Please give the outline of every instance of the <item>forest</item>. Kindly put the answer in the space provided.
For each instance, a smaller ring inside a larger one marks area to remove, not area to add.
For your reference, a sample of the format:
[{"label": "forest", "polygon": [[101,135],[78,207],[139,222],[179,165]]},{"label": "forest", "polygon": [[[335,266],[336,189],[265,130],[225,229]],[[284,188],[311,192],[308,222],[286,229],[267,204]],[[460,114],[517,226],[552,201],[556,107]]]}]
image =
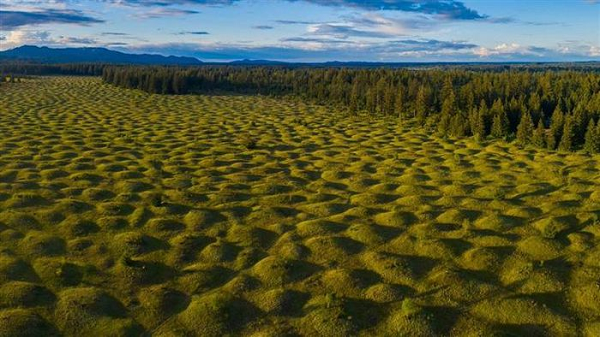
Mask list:
[{"label": "forest", "polygon": [[102,74],[104,82],[125,88],[132,88],[158,94],[223,93],[274,95],[288,95],[345,110],[353,114],[365,113],[370,115],[391,116],[401,119],[411,119],[442,136],[457,137],[473,136],[478,139],[497,139],[514,140],[522,146],[531,145],[552,150],[569,151],[583,149],[590,153],[600,153],[600,74],[573,70],[541,71],[537,68],[500,71],[496,68],[458,69],[365,69],[331,68],[326,69],[273,67],[227,67],[174,68],[170,67],[105,67]]}]

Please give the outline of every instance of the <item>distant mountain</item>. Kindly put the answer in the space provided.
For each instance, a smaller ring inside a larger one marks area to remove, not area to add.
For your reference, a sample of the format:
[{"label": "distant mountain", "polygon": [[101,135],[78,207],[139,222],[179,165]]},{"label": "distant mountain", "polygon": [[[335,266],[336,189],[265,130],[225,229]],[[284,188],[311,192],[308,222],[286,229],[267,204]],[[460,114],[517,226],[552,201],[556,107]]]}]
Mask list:
[{"label": "distant mountain", "polygon": [[260,66],[281,65],[289,65],[294,63],[280,62],[282,61],[261,60],[256,60],[244,59],[242,60],[238,60],[229,62],[228,64],[233,65]]},{"label": "distant mountain", "polygon": [[555,65],[558,70],[567,66],[576,64],[581,66],[586,65],[597,67],[600,63],[596,61],[563,63],[551,62],[382,62],[348,61],[304,62],[287,62],[268,60],[258,60],[246,59],[227,62],[204,62],[194,57],[166,56],[155,54],[135,54],[125,53],[104,48],[54,48],[25,45],[6,51],[0,51],[0,61],[20,61],[55,64],[66,63],[98,63],[144,65],[177,65],[181,66],[210,65],[255,66],[283,66],[291,68],[299,67],[334,68],[339,67],[362,68],[421,68],[454,67],[458,66],[475,68],[488,67],[496,68],[501,67],[507,68],[529,65],[538,65],[548,67]]},{"label": "distant mountain", "polygon": [[129,54],[111,50],[104,48],[57,48],[41,47],[25,45],[11,50],[0,52],[0,60],[18,60],[45,63],[100,63],[123,64],[152,65],[199,65],[203,63],[196,58],[190,57],[165,56],[152,54]]}]

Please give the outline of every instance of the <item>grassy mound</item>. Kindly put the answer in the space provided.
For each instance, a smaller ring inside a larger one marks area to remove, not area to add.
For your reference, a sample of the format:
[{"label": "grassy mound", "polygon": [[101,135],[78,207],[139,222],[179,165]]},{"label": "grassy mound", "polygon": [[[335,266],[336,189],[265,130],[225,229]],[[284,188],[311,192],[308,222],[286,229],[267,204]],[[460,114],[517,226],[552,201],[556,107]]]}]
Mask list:
[{"label": "grassy mound", "polygon": [[60,336],[60,335],[56,328],[47,321],[38,315],[30,311],[24,309],[0,310],[0,336],[28,337],[43,336]]}]

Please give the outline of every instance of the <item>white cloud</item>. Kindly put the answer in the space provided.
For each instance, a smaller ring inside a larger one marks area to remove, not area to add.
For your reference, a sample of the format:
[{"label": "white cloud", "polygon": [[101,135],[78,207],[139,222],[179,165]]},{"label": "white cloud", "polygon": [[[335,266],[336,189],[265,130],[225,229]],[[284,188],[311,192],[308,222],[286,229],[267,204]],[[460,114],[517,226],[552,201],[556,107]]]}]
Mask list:
[{"label": "white cloud", "polygon": [[0,50],[6,50],[25,45],[40,45],[60,47],[69,46],[97,45],[97,40],[92,38],[84,37],[75,37],[63,36],[53,37],[49,31],[34,31],[24,29],[20,30],[8,31],[0,45]]},{"label": "white cloud", "polygon": [[32,44],[47,43],[51,41],[50,37],[50,33],[46,31],[38,31],[18,30],[14,30],[8,32],[5,36],[4,41],[0,45],[0,49],[3,50],[11,49],[23,45],[28,44]]},{"label": "white cloud", "polygon": [[479,56],[483,58],[492,56],[505,55],[520,55],[543,56],[543,49],[525,46],[515,43],[503,43],[491,48],[486,47],[482,47],[475,49],[474,54]]}]

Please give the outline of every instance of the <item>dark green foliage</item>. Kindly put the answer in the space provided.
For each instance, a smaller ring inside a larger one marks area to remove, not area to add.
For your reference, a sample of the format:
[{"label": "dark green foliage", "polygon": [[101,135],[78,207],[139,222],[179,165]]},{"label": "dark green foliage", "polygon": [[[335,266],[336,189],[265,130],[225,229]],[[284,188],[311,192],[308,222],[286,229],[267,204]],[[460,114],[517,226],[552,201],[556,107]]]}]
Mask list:
[{"label": "dark green foliage", "polygon": [[415,107],[416,118],[420,125],[424,125],[427,117],[429,113],[428,100],[428,94],[427,89],[423,86],[421,86],[418,91],[416,98]]},{"label": "dark green foliage", "polygon": [[483,99],[480,104],[480,108],[473,107],[470,113],[469,120],[470,125],[471,129],[471,133],[475,136],[475,138],[479,140],[483,140],[487,134],[486,119],[488,113],[487,106]]},{"label": "dark green foliage", "polygon": [[531,143],[531,139],[534,135],[534,127],[532,119],[530,114],[527,112],[522,114],[520,123],[519,123],[516,136],[517,137],[517,141],[522,147]]},{"label": "dark green foliage", "polygon": [[403,93],[401,87],[397,89],[396,97],[394,103],[394,108],[396,115],[397,113],[398,118],[402,119],[404,114],[404,106]]},{"label": "dark green foliage", "polygon": [[68,75],[91,76],[101,76],[106,65],[89,63],[89,64],[84,63],[78,64],[47,64],[25,63],[18,62],[16,63],[0,63],[0,74],[36,75]]},{"label": "dark green foliage", "polygon": [[557,138],[555,129],[551,128],[550,128],[546,134],[546,141],[545,141],[547,148],[551,150],[555,150],[557,147]]},{"label": "dark green foliage", "polygon": [[560,143],[559,144],[559,151],[572,151],[574,146],[574,141],[575,135],[574,131],[573,118],[572,116],[568,116],[565,120],[562,134]]},{"label": "dark green foliage", "polygon": [[562,133],[564,128],[564,116],[559,103],[553,113],[550,125],[550,130],[548,134],[547,143],[549,149],[556,149],[557,145],[562,137]]},{"label": "dark green foliage", "polygon": [[544,148],[546,145],[546,138],[544,125],[543,125],[542,121],[539,121],[537,127],[534,132],[532,137],[531,138],[531,144],[539,148]]},{"label": "dark green foliage", "polygon": [[449,129],[450,134],[455,137],[463,137],[467,135],[468,133],[469,127],[469,123],[467,122],[467,118],[465,117],[463,113],[458,113],[451,117]]},{"label": "dark green foliage", "polygon": [[490,112],[492,113],[493,119],[491,131],[491,136],[495,138],[506,138],[509,134],[510,131],[509,126],[509,122],[506,111],[501,101],[498,98],[494,103]]},{"label": "dark green foliage", "polygon": [[585,134],[584,150],[589,153],[592,154],[600,153],[600,122],[597,127],[593,119],[591,119],[588,124],[587,130]]}]

